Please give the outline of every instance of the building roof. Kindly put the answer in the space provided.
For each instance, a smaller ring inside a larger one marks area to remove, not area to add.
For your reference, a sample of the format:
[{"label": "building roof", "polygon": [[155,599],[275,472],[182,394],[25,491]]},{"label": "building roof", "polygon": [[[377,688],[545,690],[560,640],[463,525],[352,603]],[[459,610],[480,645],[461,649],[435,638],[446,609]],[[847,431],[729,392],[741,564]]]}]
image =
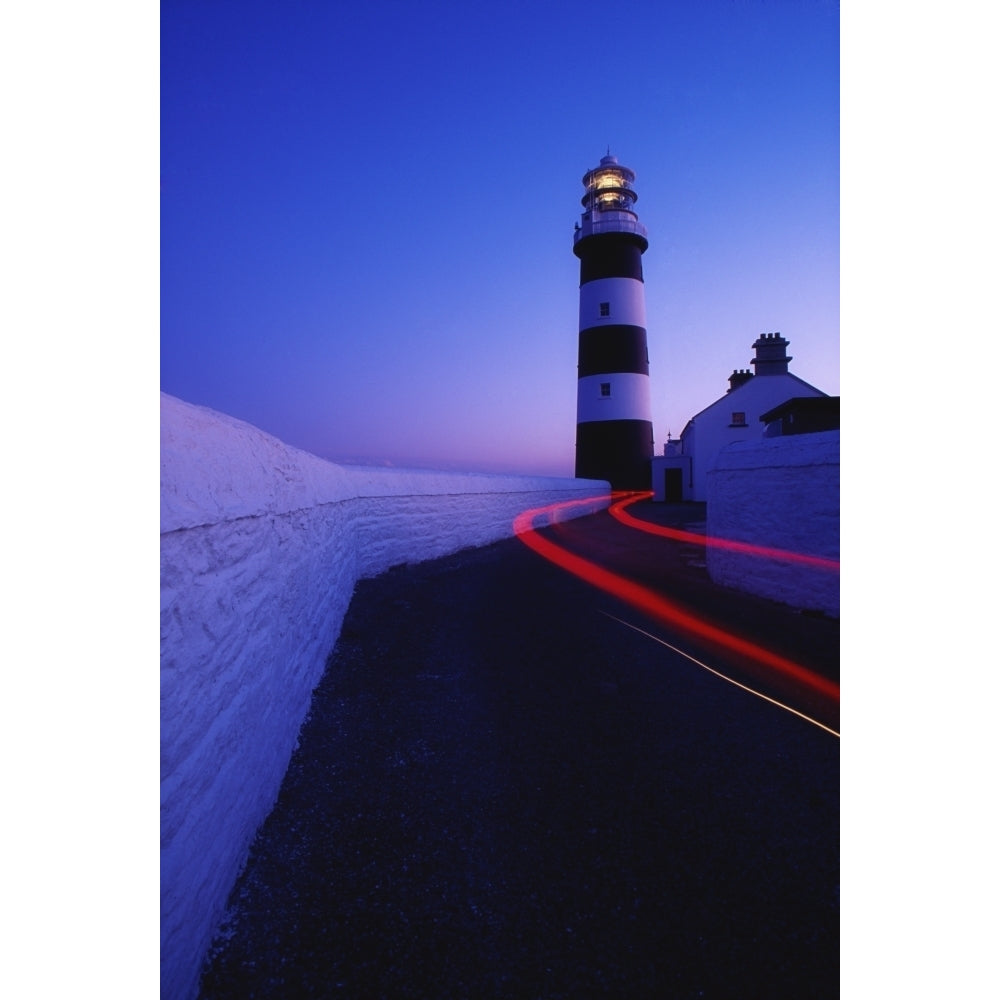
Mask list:
[{"label": "building roof", "polygon": [[805,396],[793,397],[773,408],[760,416],[759,420],[766,423],[780,418],[791,412],[800,413],[807,413],[811,415],[839,415],[840,396],[832,397],[824,395],[817,397]]},{"label": "building roof", "polygon": [[[771,386],[779,382],[786,383],[790,380],[818,395],[822,398],[831,398],[826,394],[789,371],[779,375],[757,375],[730,390],[690,418],[687,422],[681,434],[682,438],[696,420],[721,403],[725,402],[727,408],[731,407],[738,408],[737,401],[741,396],[745,398],[761,390],[753,388],[762,384]],[[805,398],[794,396],[794,386],[791,386],[790,398]]]}]

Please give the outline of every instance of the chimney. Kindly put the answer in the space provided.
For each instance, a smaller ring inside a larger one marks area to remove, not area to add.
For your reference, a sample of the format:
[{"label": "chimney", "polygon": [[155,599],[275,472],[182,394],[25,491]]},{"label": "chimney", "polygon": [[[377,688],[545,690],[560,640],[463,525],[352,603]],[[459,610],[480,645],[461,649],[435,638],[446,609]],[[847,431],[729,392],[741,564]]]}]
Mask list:
[{"label": "chimney", "polygon": [[727,393],[732,391],[740,386],[754,377],[753,373],[749,369],[739,370],[734,369],[732,374],[729,378],[730,387]]},{"label": "chimney", "polygon": [[750,362],[755,368],[755,374],[759,376],[765,375],[788,374],[788,363],[793,359],[786,354],[785,349],[790,343],[783,338],[779,332],[762,334],[752,346],[756,353],[756,357]]}]

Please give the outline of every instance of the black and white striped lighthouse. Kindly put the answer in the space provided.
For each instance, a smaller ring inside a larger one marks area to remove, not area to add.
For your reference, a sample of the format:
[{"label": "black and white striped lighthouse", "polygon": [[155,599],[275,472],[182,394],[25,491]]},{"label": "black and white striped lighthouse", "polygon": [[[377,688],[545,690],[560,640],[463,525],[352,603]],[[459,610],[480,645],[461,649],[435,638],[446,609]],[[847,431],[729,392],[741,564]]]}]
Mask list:
[{"label": "black and white striped lighthouse", "polygon": [[646,230],[635,214],[634,172],[609,154],[584,175],[583,213],[574,235],[574,253],[580,260],[579,345],[576,454],[575,473],[577,477],[609,480],[615,490],[649,490],[653,447],[644,291],[641,257],[648,245]]}]

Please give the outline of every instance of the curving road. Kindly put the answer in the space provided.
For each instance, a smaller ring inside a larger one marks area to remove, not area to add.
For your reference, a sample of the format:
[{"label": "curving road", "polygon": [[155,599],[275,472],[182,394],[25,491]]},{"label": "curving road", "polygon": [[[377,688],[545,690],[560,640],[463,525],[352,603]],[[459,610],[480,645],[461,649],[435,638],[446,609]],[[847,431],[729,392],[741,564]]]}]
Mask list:
[{"label": "curving road", "polygon": [[[710,587],[694,542],[667,549],[602,513],[427,563],[403,567],[359,583],[272,813],[258,834],[203,978],[201,998],[426,998],[432,1000],[779,998],[839,998],[839,739],[826,729],[714,675],[659,640],[710,663],[768,675],[732,653],[639,613],[634,605],[544,559],[522,539],[542,540],[662,595],[827,677],[836,675],[836,625]],[[629,509],[638,516],[680,518],[680,526],[697,529],[697,509],[646,511],[641,503]]]},{"label": "curving road", "polygon": [[622,602],[620,623],[644,632],[651,641],[663,643],[726,680],[802,714],[836,735],[839,727],[839,622],[713,584],[706,570],[706,544],[751,550],[756,559],[797,561],[801,572],[839,573],[839,562],[810,555],[706,538],[704,504],[665,505],[651,502],[646,494],[620,494],[606,513],[550,524],[560,505],[523,512],[515,523],[518,537],[538,554]]}]

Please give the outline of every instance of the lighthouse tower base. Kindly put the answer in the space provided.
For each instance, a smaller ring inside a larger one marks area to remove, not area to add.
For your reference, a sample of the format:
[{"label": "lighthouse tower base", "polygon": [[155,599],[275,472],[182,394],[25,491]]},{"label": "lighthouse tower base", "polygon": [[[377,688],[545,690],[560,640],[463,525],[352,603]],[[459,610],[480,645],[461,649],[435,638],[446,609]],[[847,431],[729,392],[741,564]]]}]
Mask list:
[{"label": "lighthouse tower base", "polygon": [[575,475],[580,478],[609,480],[613,490],[645,491],[651,489],[651,464],[654,450],[652,422],[638,420],[587,421],[577,425],[577,437]]}]

